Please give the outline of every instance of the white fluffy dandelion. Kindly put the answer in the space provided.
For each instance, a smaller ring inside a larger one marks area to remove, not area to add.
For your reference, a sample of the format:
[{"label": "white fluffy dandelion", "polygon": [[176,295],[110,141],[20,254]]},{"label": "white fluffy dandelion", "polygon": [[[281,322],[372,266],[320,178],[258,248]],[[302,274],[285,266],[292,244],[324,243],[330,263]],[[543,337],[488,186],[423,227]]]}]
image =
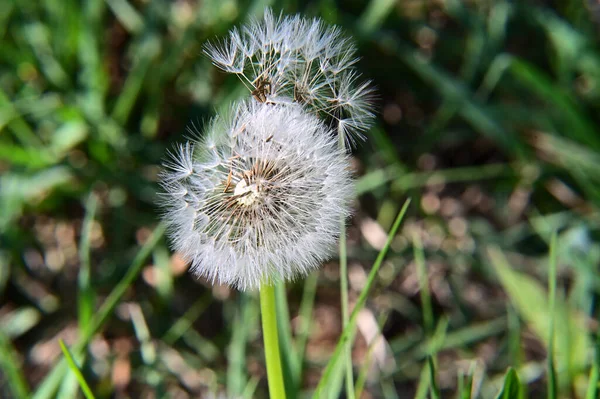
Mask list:
[{"label": "white fluffy dandelion", "polygon": [[354,144],[357,138],[364,138],[363,134],[370,126],[373,120],[372,103],[373,92],[369,82],[362,82],[354,65],[358,60],[354,46],[348,38],[344,37],[338,27],[325,25],[320,19],[309,19],[298,16],[275,17],[271,10],[267,9],[262,20],[254,21],[239,29],[233,29],[225,41],[207,45],[205,51],[216,66],[227,72],[237,74],[258,102],[283,103],[296,102],[306,106],[325,120],[330,122],[344,138],[348,145]]},{"label": "white fluffy dandelion", "polygon": [[237,105],[229,116],[214,119],[201,142],[180,146],[166,165],[167,169],[161,177],[165,191],[165,217],[174,246],[191,264],[191,271],[212,281],[233,286],[242,290],[258,288],[264,283],[301,276],[316,268],[333,253],[340,229],[340,219],[348,215],[353,186],[347,157],[336,145],[335,140],[321,121],[296,104],[276,105],[251,101]]}]

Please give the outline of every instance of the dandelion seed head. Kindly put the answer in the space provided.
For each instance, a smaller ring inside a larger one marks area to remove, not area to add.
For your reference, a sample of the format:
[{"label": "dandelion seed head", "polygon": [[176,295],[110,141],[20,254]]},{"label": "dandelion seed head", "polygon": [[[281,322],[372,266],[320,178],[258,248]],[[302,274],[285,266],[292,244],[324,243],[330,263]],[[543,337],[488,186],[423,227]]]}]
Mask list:
[{"label": "dandelion seed head", "polygon": [[216,66],[226,72],[237,74],[258,102],[278,104],[296,102],[305,106],[324,120],[339,134],[343,135],[347,144],[352,145],[364,137],[363,133],[369,128],[374,118],[373,109],[373,91],[369,82],[362,82],[355,66],[358,59],[355,47],[351,40],[343,35],[339,27],[327,25],[317,18],[310,19],[299,16],[277,16],[268,8],[261,19],[252,21],[238,30],[234,28],[221,44],[208,44],[204,50]]},{"label": "dandelion seed head", "polygon": [[271,104],[249,101],[237,105],[228,116],[215,119],[209,126],[203,139],[198,143],[181,145],[172,155],[161,178],[164,189],[164,216],[173,245],[191,264],[191,271],[198,276],[243,290],[257,288],[266,281],[290,280],[307,274],[332,255],[339,235],[339,220],[348,215],[353,186],[348,159],[324,124],[298,104]]}]

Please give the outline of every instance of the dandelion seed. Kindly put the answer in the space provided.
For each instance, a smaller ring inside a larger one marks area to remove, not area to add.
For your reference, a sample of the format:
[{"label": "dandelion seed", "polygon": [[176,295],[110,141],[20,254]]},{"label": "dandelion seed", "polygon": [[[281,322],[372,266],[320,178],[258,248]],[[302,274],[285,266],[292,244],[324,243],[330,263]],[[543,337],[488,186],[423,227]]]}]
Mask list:
[{"label": "dandelion seed", "polygon": [[359,139],[364,139],[363,132],[369,129],[374,117],[372,109],[373,93],[370,82],[362,82],[354,66],[358,59],[355,48],[351,41],[343,35],[338,27],[325,25],[320,19],[309,19],[298,16],[274,16],[271,10],[267,9],[262,20],[254,21],[238,30],[234,29],[224,42],[205,46],[205,52],[212,60],[214,65],[226,72],[237,74],[257,101],[265,103],[283,104],[291,102],[300,103],[329,123],[345,140],[349,147]]},{"label": "dandelion seed", "polygon": [[[340,219],[348,216],[353,187],[347,156],[337,146],[335,140],[321,121],[298,104],[265,104],[250,100],[236,106],[229,117],[214,119],[202,142],[181,146],[166,165],[167,169],[163,174],[165,219],[175,248],[191,263],[191,271],[212,281],[233,286],[242,290],[259,288],[262,283],[290,279],[304,275],[316,268],[333,253],[340,230]],[[205,146],[210,141],[212,149]]]}]

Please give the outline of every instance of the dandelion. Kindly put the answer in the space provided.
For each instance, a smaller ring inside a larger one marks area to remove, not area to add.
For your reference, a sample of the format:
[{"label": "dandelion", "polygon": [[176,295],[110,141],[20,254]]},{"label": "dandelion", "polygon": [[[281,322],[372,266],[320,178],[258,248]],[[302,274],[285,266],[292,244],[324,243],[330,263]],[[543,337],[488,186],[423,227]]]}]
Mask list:
[{"label": "dandelion", "polygon": [[302,104],[331,125],[350,147],[359,139],[364,139],[364,133],[371,125],[374,115],[372,111],[373,92],[369,82],[362,82],[354,64],[358,61],[354,45],[348,38],[344,37],[338,27],[325,25],[320,19],[309,19],[298,16],[274,16],[271,10],[267,9],[262,20],[252,22],[238,30],[233,28],[225,42],[208,44],[204,50],[216,66],[226,72],[237,74],[258,102],[279,104],[293,102]]},{"label": "dandelion", "polygon": [[299,104],[267,104],[251,100],[236,105],[229,116],[215,118],[201,141],[179,146],[166,165],[167,170],[162,174],[162,184],[166,192],[164,196],[165,219],[175,248],[191,263],[191,271],[212,281],[232,286],[242,290],[259,288],[263,284],[305,275],[331,256],[340,233],[340,220],[348,216],[353,187],[347,156],[337,146],[327,127],[316,117],[308,113]]}]

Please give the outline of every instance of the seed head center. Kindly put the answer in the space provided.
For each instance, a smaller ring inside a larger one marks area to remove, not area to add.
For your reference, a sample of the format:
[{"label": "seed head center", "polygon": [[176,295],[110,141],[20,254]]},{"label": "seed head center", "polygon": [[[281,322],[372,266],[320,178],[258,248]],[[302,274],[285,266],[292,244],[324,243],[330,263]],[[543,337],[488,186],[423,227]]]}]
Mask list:
[{"label": "seed head center", "polygon": [[237,197],[237,202],[241,205],[246,206],[250,206],[255,203],[258,199],[260,195],[260,188],[259,181],[252,182],[248,183],[245,179],[241,179],[236,185],[234,189],[234,196]]}]

